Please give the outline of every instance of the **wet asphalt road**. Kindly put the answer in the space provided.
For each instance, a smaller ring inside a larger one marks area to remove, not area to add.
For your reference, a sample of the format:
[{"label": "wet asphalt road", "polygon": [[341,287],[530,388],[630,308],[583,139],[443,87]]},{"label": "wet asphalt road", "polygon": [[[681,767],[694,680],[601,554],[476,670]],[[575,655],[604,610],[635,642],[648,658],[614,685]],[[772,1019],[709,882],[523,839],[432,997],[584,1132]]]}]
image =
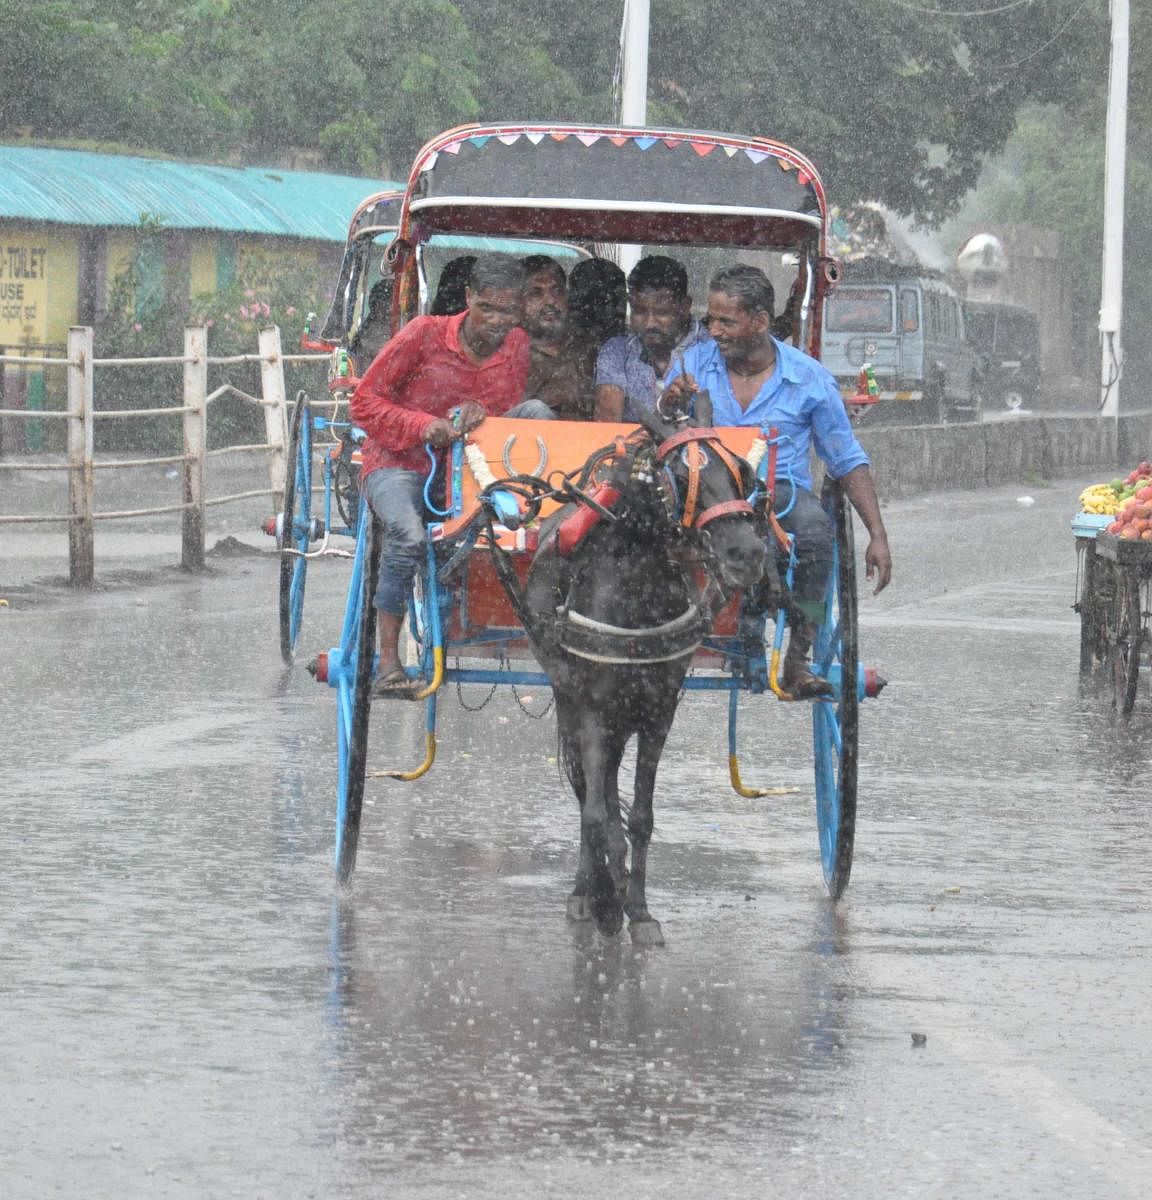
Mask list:
[{"label": "wet asphalt road", "polygon": [[[763,698],[741,702],[746,781],[798,786],[799,795],[748,802],[727,789],[722,704],[694,695],[683,704],[658,783],[649,897],[669,944],[647,952],[566,924],[563,906],[576,863],[577,813],[556,772],[553,722],[528,719],[503,690],[478,714],[443,704],[441,761],[419,784],[372,783],[354,889],[341,901],[332,884],[333,694],[277,659],[274,561],[254,554],[215,558],[212,576],[133,581],[116,571],[129,534],[105,534],[107,591],[15,590],[0,617],[4,773],[0,777],[0,1197],[51,1197],[677,1197],[1145,1197],[1152,1191],[1152,1051],[1149,1047],[1152,713],[1118,727],[1105,703],[1079,692],[1071,516],[1083,480],[901,501],[888,507],[897,578],[885,595],[862,601],[864,654],[892,684],[863,710],[861,804],[853,882],[838,907],[824,899],[817,856],[806,715]],[[347,564],[329,560],[311,571],[303,646],[334,643]],[[394,704],[374,715],[374,763],[412,765],[420,758],[420,713]]]}]

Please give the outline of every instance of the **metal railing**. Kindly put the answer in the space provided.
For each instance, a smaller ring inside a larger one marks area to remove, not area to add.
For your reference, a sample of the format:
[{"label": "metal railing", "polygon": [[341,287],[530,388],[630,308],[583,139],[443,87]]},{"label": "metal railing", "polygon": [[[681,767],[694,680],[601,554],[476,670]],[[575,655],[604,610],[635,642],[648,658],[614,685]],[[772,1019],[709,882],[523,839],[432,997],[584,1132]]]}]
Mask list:
[{"label": "metal railing", "polygon": [[[258,332],[258,354],[209,357],[206,326],[187,326],[182,356],[137,358],[96,358],[93,349],[93,329],[75,326],[69,330],[66,359],[0,354],[0,365],[65,366],[67,370],[67,410],[0,409],[0,418],[67,421],[67,461],[60,463],[0,462],[0,471],[59,470],[68,472],[69,504],[67,514],[0,515],[0,524],[68,522],[70,581],[75,586],[90,586],[94,580],[94,522],[182,512],[182,565],[189,570],[202,570],[205,560],[205,508],[271,494],[275,512],[282,506],[286,475],[287,405],[284,362],[325,361],[326,354],[282,354],[279,328],[271,327]],[[183,370],[183,403],[147,409],[102,410],[95,408],[95,367],[155,366],[163,364],[180,365]],[[181,464],[183,475],[183,499],[181,503],[115,511],[97,511],[94,506],[95,471],[163,464]],[[167,415],[182,417],[183,452],[177,455],[132,459],[95,458],[94,429],[96,420],[119,420]],[[208,406],[228,394],[264,409],[266,442],[208,448]],[[205,464],[208,457],[245,452],[268,452],[269,487],[209,498],[205,491]],[[261,372],[261,396],[253,396],[227,383],[208,393],[208,367],[258,361]]]}]

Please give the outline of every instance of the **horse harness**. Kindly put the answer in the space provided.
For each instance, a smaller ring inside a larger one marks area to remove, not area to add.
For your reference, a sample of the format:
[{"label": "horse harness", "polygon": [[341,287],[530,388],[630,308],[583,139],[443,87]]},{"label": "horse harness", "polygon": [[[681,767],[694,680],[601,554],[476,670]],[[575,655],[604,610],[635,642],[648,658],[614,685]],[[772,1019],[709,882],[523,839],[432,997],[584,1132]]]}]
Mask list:
[{"label": "horse harness", "polygon": [[[638,628],[618,626],[590,618],[572,609],[568,597],[558,606],[552,618],[529,613],[520,583],[507,553],[490,537],[497,573],[525,630],[543,644],[592,662],[641,666],[678,660],[694,654],[711,628],[714,602],[725,594],[706,550],[703,565],[708,580],[697,601],[678,616],[657,626]],[[702,530],[715,519],[732,515],[754,516],[754,508],[747,499],[731,499],[700,510],[701,473],[709,461],[705,443],[727,469],[742,494],[748,478],[737,457],[722,445],[714,428],[684,428],[653,447],[650,456],[642,454],[647,444],[618,438],[608,454],[599,453],[585,465],[585,471],[608,460],[618,465],[630,458],[632,479],[655,482],[668,515],[682,531]],[[570,597],[574,580],[568,564],[571,554],[587,534],[604,519],[617,519],[611,508],[622,498],[622,491],[608,480],[589,493],[571,486],[567,497],[579,506],[560,522],[550,538],[564,575],[557,591]],[[688,472],[683,508],[679,514],[668,459],[679,449]]]}]

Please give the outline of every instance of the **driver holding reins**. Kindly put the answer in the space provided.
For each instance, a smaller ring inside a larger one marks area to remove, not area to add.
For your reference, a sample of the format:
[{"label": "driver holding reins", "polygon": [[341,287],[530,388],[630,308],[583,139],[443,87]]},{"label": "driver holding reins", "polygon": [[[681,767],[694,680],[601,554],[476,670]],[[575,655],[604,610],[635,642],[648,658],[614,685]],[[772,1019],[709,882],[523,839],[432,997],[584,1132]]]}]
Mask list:
[{"label": "driver holding reins", "polygon": [[694,392],[709,392],[715,426],[756,426],[766,431],[774,427],[780,435],[773,506],[782,527],[795,538],[796,561],[789,618],[791,634],[783,666],[782,687],[799,699],[832,694],[832,685],[810,671],[808,660],[813,638],[823,616],[826,587],[833,560],[834,534],[827,514],[810,489],[809,449],[814,448],[830,476],[837,479],[870,534],[865,554],[866,575],[879,593],[891,580],[891,556],[868,458],[853,431],[835,379],[816,359],[772,337],[774,290],[763,270],[740,264],[718,272],[711,280],[706,322],[711,337],[686,348],[672,366],[672,377],[659,402],[664,411],[690,408]]}]

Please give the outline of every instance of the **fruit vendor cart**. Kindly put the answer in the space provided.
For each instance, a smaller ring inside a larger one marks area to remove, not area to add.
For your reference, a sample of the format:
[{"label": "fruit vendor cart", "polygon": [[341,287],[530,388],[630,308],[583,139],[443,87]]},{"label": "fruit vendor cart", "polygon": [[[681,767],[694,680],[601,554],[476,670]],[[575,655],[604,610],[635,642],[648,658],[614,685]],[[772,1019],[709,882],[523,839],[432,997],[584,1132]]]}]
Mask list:
[{"label": "fruit vendor cart", "polygon": [[1080,494],[1082,508],[1072,521],[1078,560],[1076,609],[1081,617],[1080,668],[1083,678],[1096,678],[1110,690],[1114,706],[1125,718],[1133,712],[1141,692],[1149,693],[1147,669],[1152,646],[1149,636],[1149,616],[1152,611],[1152,464],[1143,462],[1125,478],[1089,487]]}]

